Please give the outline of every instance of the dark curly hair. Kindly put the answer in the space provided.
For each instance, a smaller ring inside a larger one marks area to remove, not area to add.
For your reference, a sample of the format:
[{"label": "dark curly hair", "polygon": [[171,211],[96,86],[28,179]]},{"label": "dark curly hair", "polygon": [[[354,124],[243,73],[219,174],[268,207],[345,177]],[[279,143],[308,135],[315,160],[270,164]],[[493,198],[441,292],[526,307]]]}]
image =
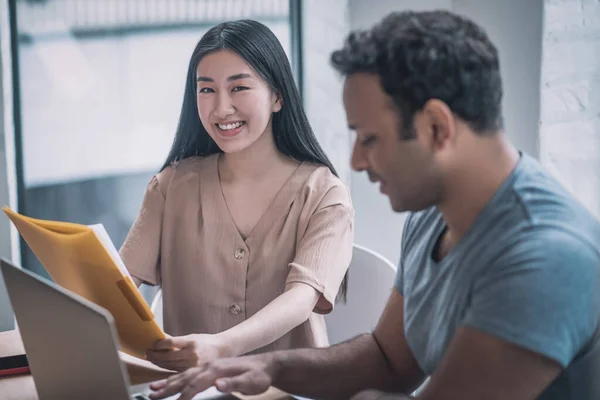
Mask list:
[{"label": "dark curly hair", "polygon": [[446,103],[453,112],[479,134],[493,133],[503,128],[501,103],[503,94],[497,49],[491,42],[483,29],[468,19],[446,11],[413,12],[409,11],[391,13],[370,30],[353,32],[347,38],[343,48],[332,53],[331,62],[335,69],[345,76],[361,72],[378,74],[385,93],[391,96],[403,119],[404,130],[403,139],[414,139],[413,116],[431,99],[437,99]]}]

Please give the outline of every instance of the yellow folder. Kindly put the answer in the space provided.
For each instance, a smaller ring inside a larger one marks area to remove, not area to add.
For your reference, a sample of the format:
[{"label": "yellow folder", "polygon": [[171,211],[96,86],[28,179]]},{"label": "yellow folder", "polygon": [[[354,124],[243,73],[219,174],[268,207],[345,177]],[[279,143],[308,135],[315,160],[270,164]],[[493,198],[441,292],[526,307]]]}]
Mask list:
[{"label": "yellow folder", "polygon": [[120,338],[122,351],[135,357],[144,358],[145,351],[151,348],[156,340],[165,339],[165,334],[156,323],[150,309],[133,282],[102,225],[90,226],[71,223],[35,219],[17,213],[4,206],[3,211],[7,214],[33,252],[55,282],[59,285],[83,297],[108,310],[112,314]]}]

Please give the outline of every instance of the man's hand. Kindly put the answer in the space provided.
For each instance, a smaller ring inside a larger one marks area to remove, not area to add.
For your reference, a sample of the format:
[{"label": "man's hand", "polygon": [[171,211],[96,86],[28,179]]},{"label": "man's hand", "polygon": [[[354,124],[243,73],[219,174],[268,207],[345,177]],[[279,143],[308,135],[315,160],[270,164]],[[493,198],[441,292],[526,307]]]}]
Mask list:
[{"label": "man's hand", "polygon": [[253,395],[263,393],[272,385],[275,371],[267,355],[257,355],[238,358],[222,359],[197,367],[191,368],[182,373],[172,376],[165,380],[151,384],[150,388],[155,392],[149,395],[151,399],[162,399],[180,393],[179,400],[190,400],[197,394],[213,386],[223,393],[239,392],[246,395]]},{"label": "man's hand", "polygon": [[217,359],[230,356],[228,348],[218,335],[198,334],[176,337],[171,337],[156,342],[153,349],[146,351],[146,358],[151,362],[163,368],[178,371],[183,371],[193,367],[210,362]]},{"label": "man's hand", "polygon": [[362,335],[344,343],[325,348],[312,348],[276,351],[253,356],[217,359],[209,363],[203,364],[151,386],[154,391],[151,399],[160,399],[182,392],[182,400],[188,399],[212,386],[223,392],[240,392],[247,395],[253,395],[262,393],[272,386],[284,391],[309,398],[342,398],[347,399],[364,389],[371,388],[394,392],[410,393],[418,387],[425,377],[413,356],[404,336],[403,319],[403,298],[395,289],[374,333]]}]

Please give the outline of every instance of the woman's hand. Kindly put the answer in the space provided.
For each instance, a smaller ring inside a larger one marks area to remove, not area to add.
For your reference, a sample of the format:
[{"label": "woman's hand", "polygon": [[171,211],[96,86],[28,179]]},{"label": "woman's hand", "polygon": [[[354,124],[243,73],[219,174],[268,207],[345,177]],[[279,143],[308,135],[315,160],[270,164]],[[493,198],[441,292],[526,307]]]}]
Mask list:
[{"label": "woman's hand", "polygon": [[149,349],[146,353],[147,360],[163,368],[178,371],[183,371],[196,366],[205,364],[214,360],[230,356],[230,352],[228,347],[221,339],[219,335],[201,334],[191,334],[191,335],[176,337],[171,337],[156,342],[153,349]]}]

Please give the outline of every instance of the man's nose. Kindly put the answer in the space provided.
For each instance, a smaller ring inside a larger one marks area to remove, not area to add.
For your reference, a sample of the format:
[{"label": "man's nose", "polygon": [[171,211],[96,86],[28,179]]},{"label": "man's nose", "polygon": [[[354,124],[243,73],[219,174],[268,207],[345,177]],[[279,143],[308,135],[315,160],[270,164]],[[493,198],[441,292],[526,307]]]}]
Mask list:
[{"label": "man's nose", "polygon": [[214,113],[217,118],[224,119],[235,112],[235,108],[228,93],[222,93],[217,94],[217,103],[215,108]]},{"label": "man's nose", "polygon": [[368,161],[363,147],[359,144],[357,140],[355,140],[352,152],[351,159],[351,168],[356,171],[360,172],[368,169]]}]

